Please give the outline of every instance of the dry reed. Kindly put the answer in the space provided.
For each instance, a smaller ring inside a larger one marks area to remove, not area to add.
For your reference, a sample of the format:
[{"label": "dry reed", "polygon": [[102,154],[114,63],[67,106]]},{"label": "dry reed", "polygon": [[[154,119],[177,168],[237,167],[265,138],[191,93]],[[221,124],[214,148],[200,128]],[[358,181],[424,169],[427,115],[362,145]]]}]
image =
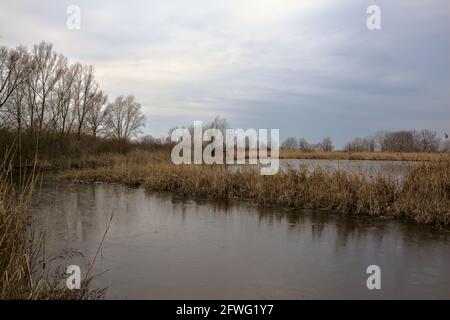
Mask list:
[{"label": "dry reed", "polygon": [[279,173],[273,176],[262,176],[255,170],[240,170],[232,173],[226,166],[187,165],[176,166],[170,163],[167,156],[134,152],[119,159],[115,157],[113,166],[94,169],[73,170],[63,173],[63,177],[78,181],[88,181],[117,182],[132,185],[144,185],[146,189],[154,191],[173,192],[180,195],[216,199],[235,199],[250,200],[263,205],[275,205],[299,208],[324,209],[345,214],[395,217],[426,224],[450,224],[450,161],[437,161],[410,166],[406,175],[401,179],[388,175],[381,175],[370,178],[363,174],[347,172],[340,170],[325,170],[318,168],[309,171],[306,167]]},{"label": "dry reed", "polygon": [[36,230],[33,226],[33,222],[29,212],[32,194],[38,177],[33,171],[28,174],[21,175],[19,183],[12,183],[12,163],[5,160],[0,165],[0,299],[95,299],[102,298],[103,290],[89,290],[89,285],[93,277],[83,280],[81,290],[69,290],[66,286],[63,273],[60,269],[50,272],[48,265],[50,260],[60,257],[66,257],[77,253],[73,250],[65,249],[43,261],[41,253],[44,247],[44,233]]},{"label": "dry reed", "polygon": [[450,154],[446,153],[406,152],[356,152],[336,151],[328,152],[316,151],[306,152],[298,151],[280,150],[280,159],[318,159],[341,160],[379,160],[402,161],[429,161],[450,160]]}]

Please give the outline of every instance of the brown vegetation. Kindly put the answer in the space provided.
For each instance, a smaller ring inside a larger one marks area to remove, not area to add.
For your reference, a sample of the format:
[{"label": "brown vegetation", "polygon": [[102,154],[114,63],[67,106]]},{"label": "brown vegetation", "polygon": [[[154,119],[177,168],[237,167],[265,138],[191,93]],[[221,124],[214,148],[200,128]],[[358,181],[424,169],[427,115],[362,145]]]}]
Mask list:
[{"label": "brown vegetation", "polygon": [[413,166],[403,179],[382,175],[371,179],[361,174],[348,173],[340,170],[330,171],[317,168],[311,171],[304,168],[279,173],[273,176],[261,176],[258,171],[251,170],[229,171],[226,166],[186,165],[176,166],[170,163],[167,154],[163,153],[149,155],[144,153],[132,153],[127,156],[116,156],[111,167],[67,171],[62,176],[77,181],[90,181],[117,182],[132,185],[144,185],[146,189],[153,191],[173,192],[180,195],[218,199],[237,199],[250,200],[265,205],[277,205],[298,208],[324,209],[334,212],[357,215],[390,216],[428,224],[450,224],[450,161],[439,161]]},{"label": "brown vegetation", "polygon": [[450,160],[450,153],[441,153],[409,152],[356,152],[334,151],[330,152],[314,151],[308,152],[284,150],[280,150],[280,159],[319,159],[342,160],[380,160],[403,161],[427,161]]},{"label": "brown vegetation", "polygon": [[36,175],[32,173],[26,176],[14,185],[11,180],[11,165],[4,162],[0,167],[0,299],[95,299],[102,298],[103,290],[90,290],[89,287],[92,277],[87,276],[83,282],[81,290],[68,290],[65,283],[63,271],[58,269],[50,273],[48,263],[57,258],[62,258],[79,253],[73,250],[65,249],[50,257],[43,256],[45,233],[39,231],[32,227],[32,218],[29,213],[29,207],[33,190],[36,183]]}]

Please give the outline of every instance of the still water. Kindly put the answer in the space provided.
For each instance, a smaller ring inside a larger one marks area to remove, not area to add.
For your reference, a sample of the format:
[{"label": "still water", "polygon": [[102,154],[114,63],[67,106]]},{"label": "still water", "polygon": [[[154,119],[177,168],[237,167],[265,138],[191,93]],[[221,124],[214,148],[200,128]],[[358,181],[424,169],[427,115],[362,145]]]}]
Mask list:
[{"label": "still water", "polygon": [[291,169],[296,169],[302,166],[313,168],[319,167],[326,170],[343,170],[349,172],[368,175],[369,176],[374,176],[383,174],[385,175],[402,176],[413,166],[417,164],[417,162],[407,161],[400,161],[378,160],[374,161],[368,160],[342,160],[320,159],[280,159],[282,169],[293,168]]},{"label": "still water", "polygon": [[[321,159],[280,159],[279,167],[280,171],[286,172],[288,169],[295,170],[302,168],[306,168],[311,171],[315,168],[319,168],[328,171],[333,171],[340,170],[346,172],[357,174],[362,174],[370,178],[381,175],[402,178],[408,171],[412,167],[422,162],[406,161],[401,161],[379,160],[374,161],[368,160],[343,160]],[[229,165],[229,169],[232,171],[251,168],[259,170],[259,165],[250,165]]]},{"label": "still water", "polygon": [[[113,218],[96,264],[97,275],[93,285],[103,288],[108,286],[106,298],[149,299],[299,299],[322,298],[450,298],[450,231],[384,219],[355,218],[321,212],[284,210],[280,208],[262,208],[248,203],[236,202],[195,201],[178,198],[172,195],[148,193],[143,189],[109,184],[71,184],[47,180],[35,196],[33,208],[38,226],[47,228],[46,253],[65,248],[80,249],[86,256],[56,261],[62,265],[79,264],[85,272],[87,260],[95,255],[112,213]],[[381,290],[369,291],[366,286],[368,265],[378,265],[381,269]]]}]

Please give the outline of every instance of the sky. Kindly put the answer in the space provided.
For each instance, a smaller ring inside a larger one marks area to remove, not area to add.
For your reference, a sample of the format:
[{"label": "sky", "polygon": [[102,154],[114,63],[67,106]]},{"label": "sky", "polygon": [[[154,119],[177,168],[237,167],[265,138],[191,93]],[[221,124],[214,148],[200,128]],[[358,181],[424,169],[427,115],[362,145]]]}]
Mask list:
[{"label": "sky", "polygon": [[[450,131],[450,0],[273,0],[131,0],[127,1],[49,0],[32,1],[18,0],[0,0],[0,45],[11,47],[24,45],[30,48],[43,40],[53,43],[55,50],[65,55],[72,62],[78,61],[95,66],[97,80],[111,101],[118,95],[134,94],[140,103],[147,118],[144,133],[159,137],[167,134],[168,128],[192,124],[194,120],[208,121],[217,116],[227,119],[233,128],[279,128],[281,137],[304,137],[312,143],[330,135],[338,148],[358,136],[367,136],[380,130],[431,129],[441,133]],[[376,4],[381,9],[381,30],[369,30],[366,25],[367,7]],[[69,5],[77,5],[81,11],[80,29],[70,30],[66,25]]]}]

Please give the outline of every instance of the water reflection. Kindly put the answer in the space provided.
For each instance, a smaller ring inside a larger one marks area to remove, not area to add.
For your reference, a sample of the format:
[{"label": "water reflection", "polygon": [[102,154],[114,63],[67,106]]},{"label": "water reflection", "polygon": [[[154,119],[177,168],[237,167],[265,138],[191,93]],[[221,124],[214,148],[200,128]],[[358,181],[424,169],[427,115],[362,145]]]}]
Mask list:
[{"label": "water reflection", "polygon": [[[330,214],[326,212],[289,210],[281,208],[265,208],[249,203],[230,201],[193,201],[166,194],[151,194],[140,188],[129,188],[119,185],[93,184],[66,184],[45,180],[40,193],[35,196],[33,208],[38,224],[49,228],[47,247],[52,250],[68,247],[80,249],[90,258],[95,254],[111,215],[113,220],[102,249],[97,271],[109,270],[96,279],[96,285],[109,288],[107,292],[109,298],[192,298],[232,298],[236,299],[281,298],[291,299],[306,298],[450,298],[450,234],[448,230],[436,230],[429,226],[413,225],[387,219],[375,219]],[[382,270],[382,290],[377,293],[366,289],[366,267],[372,264],[378,264]],[[68,264],[75,262],[85,265],[86,261],[78,257],[61,263]]]}]

